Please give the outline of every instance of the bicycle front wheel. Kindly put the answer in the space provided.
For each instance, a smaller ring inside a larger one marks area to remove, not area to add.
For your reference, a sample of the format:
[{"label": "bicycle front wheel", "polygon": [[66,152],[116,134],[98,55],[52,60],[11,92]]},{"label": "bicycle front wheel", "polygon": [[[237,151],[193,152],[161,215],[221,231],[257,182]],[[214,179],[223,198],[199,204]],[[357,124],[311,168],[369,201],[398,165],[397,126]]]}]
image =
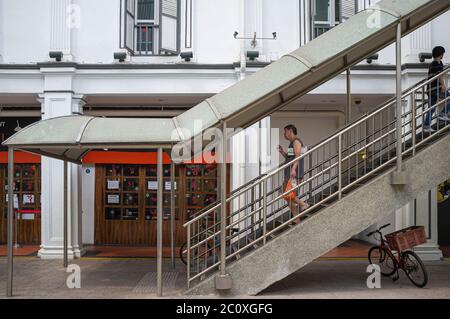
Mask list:
[{"label": "bicycle front wheel", "polygon": [[179,251],[179,256],[181,260],[183,263],[183,264],[187,265],[187,244],[188,243],[184,242]]},{"label": "bicycle front wheel", "polygon": [[379,246],[375,246],[370,249],[368,255],[369,263],[374,265],[378,265],[380,268],[380,272],[382,275],[387,277],[392,275],[396,272],[397,268],[397,264],[394,259],[393,255],[389,253],[384,249]]},{"label": "bicycle front wheel", "polygon": [[421,259],[412,251],[406,251],[402,253],[403,269],[411,282],[416,286],[420,288],[425,287],[428,281],[428,275],[425,267]]}]

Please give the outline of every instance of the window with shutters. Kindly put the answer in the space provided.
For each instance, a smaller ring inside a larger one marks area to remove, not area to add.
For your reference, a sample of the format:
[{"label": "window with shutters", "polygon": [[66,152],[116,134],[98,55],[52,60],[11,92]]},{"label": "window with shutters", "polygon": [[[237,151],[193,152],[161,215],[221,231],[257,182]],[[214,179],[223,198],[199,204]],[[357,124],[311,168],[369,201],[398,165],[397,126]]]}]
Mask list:
[{"label": "window with shutters", "polygon": [[180,22],[179,17],[180,0],[123,0],[122,5],[123,11],[122,36],[121,45],[125,48],[133,55],[141,56],[158,55],[177,55],[179,51]]},{"label": "window with shutters", "polygon": [[357,3],[358,0],[313,0],[312,12],[313,36],[315,38],[328,31],[340,23],[344,22],[356,13]]}]

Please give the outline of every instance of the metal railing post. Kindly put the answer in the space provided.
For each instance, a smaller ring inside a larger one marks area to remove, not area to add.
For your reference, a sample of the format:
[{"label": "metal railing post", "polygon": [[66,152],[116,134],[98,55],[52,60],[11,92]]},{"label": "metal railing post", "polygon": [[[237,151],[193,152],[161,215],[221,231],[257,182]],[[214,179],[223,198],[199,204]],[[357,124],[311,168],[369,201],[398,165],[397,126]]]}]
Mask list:
[{"label": "metal railing post", "polygon": [[339,200],[342,199],[342,136],[340,133],[338,136],[338,188]]},{"label": "metal railing post", "polygon": [[346,91],[347,99],[346,109],[345,120],[347,126],[350,123],[351,119],[351,106],[352,102],[351,97],[352,99],[351,90],[351,71],[349,67],[346,72],[346,87],[347,93]]},{"label": "metal railing post", "polygon": [[157,193],[157,294],[159,298],[163,295],[162,280],[162,230],[163,208],[163,152],[162,147],[159,146],[157,156],[157,186],[158,184]]},{"label": "metal railing post", "polygon": [[412,94],[412,137],[412,152],[414,157],[416,154],[416,115],[417,109],[416,111],[417,106],[416,99],[416,91],[413,91]]},{"label": "metal railing post", "polygon": [[263,200],[262,205],[263,205],[262,209],[263,219],[263,245],[267,244],[266,243],[267,225],[267,187],[266,180],[263,180],[262,185],[262,190]]},{"label": "metal railing post", "polygon": [[12,297],[13,293],[13,249],[14,213],[14,150],[11,146],[8,150],[8,216],[7,239],[7,289],[6,293],[7,297]]},{"label": "metal railing post", "polygon": [[187,253],[186,259],[187,265],[187,278],[188,284],[187,282],[188,288],[189,290],[190,286],[190,267],[191,263],[190,256],[190,252],[191,234],[191,225],[188,225],[187,228],[187,247],[186,245]]},{"label": "metal railing post", "polygon": [[[252,200],[251,211],[254,212],[255,210],[255,189],[253,186],[251,189],[251,202]],[[253,235],[255,231],[254,214],[252,214],[250,218],[251,226],[251,234]]]}]

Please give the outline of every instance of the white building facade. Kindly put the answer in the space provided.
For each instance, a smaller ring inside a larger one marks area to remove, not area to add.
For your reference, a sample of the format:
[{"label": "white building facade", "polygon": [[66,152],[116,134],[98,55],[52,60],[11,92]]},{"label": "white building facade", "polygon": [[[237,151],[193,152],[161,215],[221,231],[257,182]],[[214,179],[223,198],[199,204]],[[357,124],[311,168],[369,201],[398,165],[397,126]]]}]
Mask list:
[{"label": "white building facade", "polygon": [[[172,117],[232,85],[346,20],[350,15],[378,2],[363,0],[227,0],[0,0],[0,120],[19,125],[28,117],[36,120],[76,114],[122,117]],[[300,135],[308,146],[313,146],[346,124],[346,75],[342,74],[324,84],[284,109],[273,114],[247,130],[259,143],[253,143],[242,134],[232,137],[232,157],[249,157],[253,154],[271,154],[272,162],[260,164],[232,164],[230,168],[231,188],[235,188],[280,164],[276,146],[283,143],[282,128],[288,124],[294,124],[300,129]],[[71,257],[83,255],[85,245],[97,244],[96,192],[102,183],[98,181],[98,162],[93,161],[82,166],[72,165],[70,170],[71,212],[69,241]],[[40,231],[40,258],[62,258],[63,165],[61,161],[42,157],[40,161],[39,187],[40,205],[39,227]],[[378,106],[395,94],[395,48],[389,45],[370,61],[364,61],[352,69],[352,103],[350,117],[353,121]],[[427,77],[428,60],[420,61],[419,53],[431,53],[433,46],[442,45],[450,50],[450,39],[446,31],[450,29],[450,13],[446,13],[403,39],[403,87],[408,87]],[[438,260],[443,256],[438,247],[436,190],[424,190],[424,194],[414,202],[391,214],[391,231],[415,224],[426,226],[429,242],[418,250],[428,259]],[[277,134],[263,134],[254,128],[279,129]],[[62,52],[61,62],[49,57],[49,52]],[[188,62],[180,53],[192,56]],[[125,53],[124,61],[119,61],[120,53]],[[5,131],[5,138],[12,133]],[[444,62],[450,62],[449,54]],[[23,204],[19,195],[19,206]]]}]

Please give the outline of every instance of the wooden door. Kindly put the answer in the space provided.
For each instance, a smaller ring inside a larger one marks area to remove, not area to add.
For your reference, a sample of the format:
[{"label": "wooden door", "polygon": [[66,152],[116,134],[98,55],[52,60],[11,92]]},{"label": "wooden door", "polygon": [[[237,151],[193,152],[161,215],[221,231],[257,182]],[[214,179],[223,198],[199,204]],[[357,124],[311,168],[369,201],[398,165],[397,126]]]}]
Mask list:
[{"label": "wooden door", "polygon": [[[152,246],[156,246],[157,206],[157,165],[96,165],[95,225],[95,243],[101,245]],[[216,165],[199,165],[176,165],[175,203],[175,245],[179,246],[186,241],[186,234],[183,225],[191,216],[217,199],[217,172]],[[170,242],[170,165],[164,165],[163,175],[164,179],[163,210],[163,246],[169,246]]]},{"label": "wooden door", "polygon": [[[19,244],[41,244],[41,212],[40,214],[41,205],[40,201],[41,197],[41,191],[40,164],[16,164],[14,167],[14,192],[15,202],[14,207],[19,213],[19,217],[17,226],[18,232],[17,240]],[[0,178],[2,187],[0,191],[0,205],[1,209],[0,226],[1,233],[0,236],[0,242],[7,243],[7,210],[8,206],[7,197],[7,165],[0,165]],[[16,235],[13,240],[16,241]]]},{"label": "wooden door", "polygon": [[[109,245],[150,246],[156,246],[156,193],[157,189],[156,170],[157,165],[130,165],[114,164],[112,165],[97,165],[96,170],[95,223],[95,243]],[[164,203],[163,212],[164,217],[163,226],[163,241],[167,247],[170,242],[170,165],[164,165],[164,190],[163,199]],[[175,194],[176,198],[175,223],[175,240],[178,245],[182,244],[184,236],[182,232],[183,216],[180,216],[180,198],[179,194],[182,190],[179,178],[179,167],[176,171],[176,189]]]}]

